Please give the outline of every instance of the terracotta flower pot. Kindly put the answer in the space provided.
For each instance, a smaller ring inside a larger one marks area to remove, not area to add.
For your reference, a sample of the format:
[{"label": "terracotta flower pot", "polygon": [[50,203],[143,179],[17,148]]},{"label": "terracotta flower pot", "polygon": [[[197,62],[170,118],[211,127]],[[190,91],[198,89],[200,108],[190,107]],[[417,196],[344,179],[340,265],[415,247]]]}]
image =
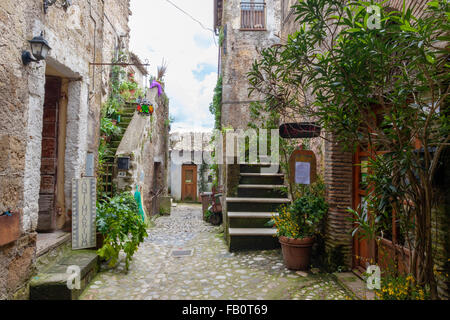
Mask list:
[{"label": "terracotta flower pot", "polygon": [[222,222],[222,214],[220,213],[215,213],[217,214],[213,214],[209,219],[209,222],[212,224],[217,226],[221,224]]},{"label": "terracotta flower pot", "polygon": [[282,236],[278,238],[282,247],[282,251],[285,264],[288,269],[295,270],[307,270],[310,264],[310,260],[311,250],[314,243],[314,238],[294,239]]}]

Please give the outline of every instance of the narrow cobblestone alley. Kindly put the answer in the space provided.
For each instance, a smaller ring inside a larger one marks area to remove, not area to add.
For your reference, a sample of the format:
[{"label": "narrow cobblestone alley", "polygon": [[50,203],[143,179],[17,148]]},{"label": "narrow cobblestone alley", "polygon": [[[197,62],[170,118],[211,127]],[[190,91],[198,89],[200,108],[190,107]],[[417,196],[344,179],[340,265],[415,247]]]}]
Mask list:
[{"label": "narrow cobblestone alley", "polygon": [[[202,221],[200,205],[180,204],[172,210],[172,216],[156,218],[156,226],[149,230],[149,236],[134,257],[129,272],[125,274],[123,262],[115,270],[104,267],[79,299],[86,300],[96,299],[139,300],[236,300],[243,299],[247,300],[332,299],[349,299],[345,292],[330,276],[321,274],[306,274],[289,270],[284,267],[280,250],[233,253],[228,253],[220,228],[211,226]],[[193,249],[192,256],[178,257],[170,256],[173,249]]]}]

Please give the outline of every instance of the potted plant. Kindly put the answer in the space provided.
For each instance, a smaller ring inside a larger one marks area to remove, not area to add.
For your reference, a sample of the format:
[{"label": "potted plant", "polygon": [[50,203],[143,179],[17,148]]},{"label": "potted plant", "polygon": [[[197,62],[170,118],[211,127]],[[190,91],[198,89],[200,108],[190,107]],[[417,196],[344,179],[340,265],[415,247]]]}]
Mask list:
[{"label": "potted plant", "polygon": [[294,270],[308,270],[310,263],[311,250],[315,241],[315,237],[320,231],[324,217],[328,209],[328,206],[323,195],[317,192],[315,187],[306,187],[291,205],[281,207],[278,211],[278,215],[274,215],[272,224],[277,228],[277,235],[281,244],[284,261],[287,268]]},{"label": "potted plant", "polygon": [[138,84],[135,82],[129,82],[128,85],[129,91],[132,97],[133,96],[134,96],[136,92],[136,91],[138,88]]},{"label": "potted plant", "polygon": [[127,83],[126,81],[121,83],[119,88],[120,94],[124,94],[125,92],[129,91],[128,81]]},{"label": "potted plant", "polygon": [[139,206],[132,194],[127,192],[118,195],[106,201],[97,203],[97,224],[98,230],[101,235],[97,236],[103,246],[96,252],[101,259],[108,261],[109,267],[115,267],[119,260],[119,253],[123,250],[126,255],[125,262],[125,269],[129,270],[129,265],[135,252],[137,251],[139,246],[148,235],[146,229],[146,224],[139,212]]},{"label": "potted plant", "polygon": [[206,212],[205,215],[205,219],[210,223],[217,226],[218,224],[219,226],[222,222],[222,212],[218,212],[214,211],[212,206],[210,206]]}]

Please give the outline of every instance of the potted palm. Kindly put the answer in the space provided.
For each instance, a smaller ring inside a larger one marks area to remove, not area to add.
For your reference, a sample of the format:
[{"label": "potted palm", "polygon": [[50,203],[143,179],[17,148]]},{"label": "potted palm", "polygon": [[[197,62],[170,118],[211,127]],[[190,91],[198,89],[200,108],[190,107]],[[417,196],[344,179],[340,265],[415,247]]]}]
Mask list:
[{"label": "potted palm", "polygon": [[311,250],[315,241],[315,237],[320,231],[324,217],[328,209],[328,206],[323,195],[315,191],[316,188],[310,187],[306,187],[291,205],[280,207],[278,214],[273,216],[273,224],[277,229],[277,235],[281,244],[284,261],[287,268],[294,270],[308,270],[310,263]]}]

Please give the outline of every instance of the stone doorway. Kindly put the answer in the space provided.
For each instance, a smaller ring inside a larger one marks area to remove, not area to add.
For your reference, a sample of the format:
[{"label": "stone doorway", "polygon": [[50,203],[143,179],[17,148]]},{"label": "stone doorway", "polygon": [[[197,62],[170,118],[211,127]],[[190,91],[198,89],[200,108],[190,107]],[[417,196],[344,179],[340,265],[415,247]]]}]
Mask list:
[{"label": "stone doorway", "polygon": [[61,95],[61,91],[62,79],[58,77],[46,76],[45,95],[43,110],[42,144],[41,159],[41,173],[39,199],[39,210],[37,231],[45,233],[56,231],[56,221],[57,209],[56,204],[57,182],[58,176],[57,172],[58,162],[58,142],[59,120],[59,102]]}]

